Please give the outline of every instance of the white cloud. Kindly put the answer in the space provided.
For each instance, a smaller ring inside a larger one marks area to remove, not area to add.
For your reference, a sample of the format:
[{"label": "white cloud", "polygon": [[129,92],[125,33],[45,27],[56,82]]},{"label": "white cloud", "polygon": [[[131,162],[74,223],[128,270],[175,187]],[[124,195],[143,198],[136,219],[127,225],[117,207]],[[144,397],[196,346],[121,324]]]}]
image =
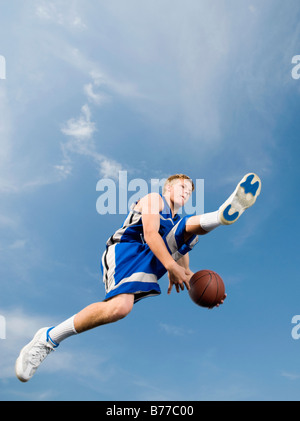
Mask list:
[{"label": "white cloud", "polygon": [[3,228],[7,228],[5,227],[11,228],[15,228],[16,226],[16,220],[10,216],[5,215],[1,214],[0,215],[0,227]]},{"label": "white cloud", "polygon": [[[23,138],[18,130],[18,126],[15,122],[21,118],[16,116],[21,112],[17,107],[15,101],[11,99],[11,93],[8,88],[4,84],[0,86],[0,192],[3,194],[15,194],[56,182],[60,180],[56,171],[37,173],[39,166],[37,165],[36,148],[28,148],[25,155],[18,155],[18,148],[22,147]],[[44,164],[43,169],[48,166]]]},{"label": "white cloud", "polygon": [[[84,51],[68,41],[66,38],[59,38],[54,34],[47,37],[47,50],[50,55],[57,59],[61,60],[71,66],[73,69],[78,71],[88,78],[92,79],[92,86],[94,94],[97,87],[97,94],[108,100],[113,94],[123,98],[132,99],[147,98],[140,90],[137,83],[130,74],[125,74],[114,76],[115,68],[107,70],[101,60],[101,54],[95,59],[91,59]],[[85,90],[91,90],[90,84],[86,84]],[[59,43],[59,49],[57,46]]]},{"label": "white cloud", "polygon": [[16,240],[11,244],[7,247],[11,250],[25,249],[24,248],[27,243],[27,240],[21,239],[17,239],[19,240]]},{"label": "white cloud", "polygon": [[257,8],[252,4],[251,3],[248,7],[249,11],[252,13],[256,13],[257,12]]},{"label": "white cloud", "polygon": [[7,89],[3,86],[0,85],[0,147],[0,164],[3,165],[3,163],[9,159],[11,150],[11,144],[10,139],[12,128],[10,109],[8,105],[7,93]]},{"label": "white cloud", "polygon": [[61,164],[55,166],[56,169],[64,178],[71,174],[72,170],[72,154],[74,154],[89,157],[93,160],[98,170],[100,175],[106,178],[111,178],[118,179],[118,172],[122,170],[122,165],[116,161],[105,156],[97,151],[93,136],[97,129],[95,123],[91,121],[91,112],[89,107],[86,103],[81,110],[81,114],[78,119],[74,118],[70,119],[62,128],[62,133],[70,138],[67,142],[62,143],[61,147],[63,154],[63,160]]},{"label": "white cloud", "polygon": [[94,87],[92,83],[91,83],[84,85],[84,91],[89,100],[93,103],[97,105],[103,105],[108,102],[110,101],[110,97],[108,95],[101,93],[98,92],[98,93],[94,91]]},{"label": "white cloud", "polygon": [[160,329],[167,333],[168,334],[175,336],[183,336],[195,333],[193,331],[193,330],[182,327],[176,325],[172,325],[164,323],[160,323],[159,325]]},{"label": "white cloud", "polygon": [[13,175],[11,170],[12,148],[12,129],[13,131],[11,113],[6,86],[2,85],[0,88],[0,192],[10,192],[13,188]]},{"label": "white cloud", "polygon": [[281,375],[286,378],[293,381],[295,380],[299,380],[300,378],[300,373],[294,373],[290,372],[282,371]]},{"label": "white cloud", "polygon": [[62,129],[62,131],[65,135],[70,136],[81,141],[87,140],[91,138],[95,131],[96,130],[95,123],[91,121],[91,114],[90,109],[88,105],[84,105],[81,110],[81,116],[76,119],[73,118],[68,121]]},{"label": "white cloud", "polygon": [[6,310],[0,309],[0,314],[5,317],[6,323],[6,339],[0,341],[0,379],[10,378],[15,376],[14,367],[15,361],[21,349],[32,337],[39,328],[46,326],[49,321],[47,323],[46,317],[35,316],[26,314],[22,309]]},{"label": "white cloud", "polygon": [[71,175],[72,171],[72,167],[70,163],[66,165],[62,163],[61,165],[54,165],[54,168],[57,173],[61,175],[60,176],[59,179],[61,180],[65,178],[66,178]]},{"label": "white cloud", "polygon": [[[47,314],[42,316],[37,314],[29,314],[20,308],[10,310],[0,309],[0,315],[4,316],[6,323],[6,339],[0,340],[0,380],[3,380],[15,377],[14,365],[21,349],[32,339],[34,335],[40,328],[45,327],[52,326],[55,321],[51,315]],[[77,375],[104,378],[106,374],[101,374],[101,370],[97,370],[97,367],[107,360],[106,356],[96,355],[91,353],[87,356],[79,353],[73,355],[70,351],[64,351],[59,348],[53,355],[51,354],[39,368],[39,372],[52,373],[65,371]],[[94,365],[90,363],[94,360]]]},{"label": "white cloud", "polygon": [[[81,9],[80,3],[71,0],[49,1],[37,0],[36,5],[36,17],[42,22],[53,22],[70,27],[80,27],[84,19],[91,27],[91,42],[97,42],[98,50],[92,54],[60,31],[41,31],[40,46],[45,46],[45,54],[56,68],[63,62],[71,66],[73,72],[89,79],[76,88],[78,92],[83,89],[87,104],[82,107],[80,116],[67,120],[61,132],[72,141],[63,143],[61,160],[48,165],[49,171],[38,174],[32,170],[18,174],[19,170],[11,170],[12,151],[14,143],[10,141],[11,124],[9,115],[3,116],[0,127],[0,163],[6,161],[6,166],[0,169],[0,192],[17,192],[25,188],[35,188],[60,181],[72,175],[73,163],[71,153],[91,156],[98,167],[100,174],[111,173],[110,168],[117,164],[97,150],[92,140],[97,130],[96,122],[91,119],[91,106],[102,106],[114,100],[114,96],[125,98],[139,112],[144,113],[151,122],[167,125],[175,121],[202,146],[215,150],[216,143],[226,143],[221,128],[231,108],[223,98],[223,85],[230,79],[237,84],[248,77],[244,93],[263,115],[269,114],[266,105],[261,98],[261,90],[265,85],[265,68],[274,68],[269,61],[263,57],[264,62],[254,73],[257,55],[237,57],[241,44],[235,37],[235,29],[231,24],[240,11],[227,11],[226,18],[221,18],[225,10],[212,8],[205,1],[201,6],[194,2],[192,7],[171,7],[167,28],[163,19],[158,19],[157,10],[162,17],[172,2],[166,1],[157,6],[143,5],[136,1],[108,3],[105,7],[106,16],[118,27],[118,32],[109,36],[110,28],[99,13],[99,28],[92,28],[91,5]],[[272,159],[262,146],[255,159],[259,159],[266,172],[271,168]],[[253,45],[250,36],[252,27],[250,23],[244,36],[246,45]],[[232,67],[229,61],[234,58],[240,65],[231,76]],[[242,166],[247,158],[252,165],[254,152],[249,151],[247,157],[240,161]],[[43,74],[44,81],[50,78],[40,66],[34,70]],[[247,19],[252,18],[252,4],[247,14]],[[200,151],[203,160],[206,152],[205,148]],[[41,63],[40,58],[33,57],[34,61]],[[252,143],[260,144],[260,138]],[[236,56],[231,55],[236,48]],[[10,107],[6,107],[6,115]],[[271,59],[277,58],[272,54]]]},{"label": "white cloud", "polygon": [[110,75],[102,70],[100,72],[98,64],[94,63],[92,69],[89,73],[93,81],[93,84],[97,87],[104,87],[113,93],[122,97],[131,98],[147,98],[143,93],[139,91],[137,84],[134,82],[129,80],[125,81],[123,80],[121,81]]},{"label": "white cloud", "polygon": [[72,26],[79,29],[86,29],[86,25],[85,24],[79,16],[74,16],[71,21]]},{"label": "white cloud", "polygon": [[87,28],[81,17],[76,9],[76,2],[70,0],[66,1],[62,0],[56,2],[47,0],[48,1],[38,1],[36,8],[36,15],[39,19],[57,24],[63,26],[82,30]]},{"label": "white cloud", "polygon": [[113,160],[110,160],[106,158],[103,158],[100,163],[100,169],[101,175],[105,178],[109,178],[118,179],[118,175],[119,171],[122,171],[122,165],[119,163]]}]

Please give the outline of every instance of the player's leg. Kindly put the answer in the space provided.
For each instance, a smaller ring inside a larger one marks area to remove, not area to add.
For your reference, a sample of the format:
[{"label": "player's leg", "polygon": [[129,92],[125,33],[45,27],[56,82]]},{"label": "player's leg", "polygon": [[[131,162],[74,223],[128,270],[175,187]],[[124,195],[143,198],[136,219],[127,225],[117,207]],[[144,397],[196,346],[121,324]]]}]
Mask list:
[{"label": "player's leg", "polygon": [[15,368],[16,374],[20,381],[27,382],[32,377],[39,366],[44,360],[48,354],[55,350],[62,341],[72,336],[86,331],[101,325],[115,322],[125,317],[132,309],[134,301],[134,294],[123,294],[114,297],[107,301],[103,302],[95,303],[87,307],[74,316],[66,320],[53,328],[42,328],[37,332],[31,342],[22,349],[16,363]]},{"label": "player's leg", "polygon": [[187,219],[185,229],[186,230],[185,235],[185,240],[189,239],[192,235],[203,235],[207,234],[217,227],[221,225],[219,215],[219,211],[214,211],[216,212],[206,213],[202,215],[196,215],[191,217]]},{"label": "player's leg", "polygon": [[221,225],[230,225],[237,221],[246,209],[252,206],[255,202],[261,191],[261,181],[257,175],[253,173],[251,173],[244,176],[242,180],[238,184],[235,190],[231,195],[217,211],[201,215],[196,215],[189,218],[186,224],[186,237],[197,234],[198,235],[203,235],[211,231]]},{"label": "player's leg", "polygon": [[107,301],[92,304],[81,311],[74,317],[74,327],[77,333],[81,333],[85,331],[89,330],[104,324],[113,323],[126,317],[131,311],[133,307],[134,301],[134,294],[122,294],[114,297]]},{"label": "player's leg", "polygon": [[113,323],[126,317],[132,310],[134,302],[134,294],[119,294],[106,301],[94,303],[86,307],[74,316],[49,330],[48,334],[48,338],[55,346],[59,345],[61,341],[75,334],[79,334],[105,324]]}]

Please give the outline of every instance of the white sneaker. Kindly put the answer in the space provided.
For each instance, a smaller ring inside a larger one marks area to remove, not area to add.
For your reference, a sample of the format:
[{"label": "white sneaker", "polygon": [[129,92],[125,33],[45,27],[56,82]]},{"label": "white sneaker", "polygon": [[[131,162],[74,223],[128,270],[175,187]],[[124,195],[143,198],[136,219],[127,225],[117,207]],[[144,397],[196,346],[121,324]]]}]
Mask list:
[{"label": "white sneaker", "polygon": [[227,200],[219,209],[219,216],[221,224],[226,225],[234,224],[238,219],[246,209],[252,206],[255,202],[261,191],[261,180],[255,173],[250,173],[245,175],[238,185],[233,193]]},{"label": "white sneaker", "polygon": [[31,342],[26,345],[21,351],[15,365],[15,370],[17,378],[22,382],[26,382],[31,379],[34,374],[39,366],[44,360],[50,352],[54,351],[55,347],[49,340],[48,333],[51,328],[41,328],[35,335]]}]

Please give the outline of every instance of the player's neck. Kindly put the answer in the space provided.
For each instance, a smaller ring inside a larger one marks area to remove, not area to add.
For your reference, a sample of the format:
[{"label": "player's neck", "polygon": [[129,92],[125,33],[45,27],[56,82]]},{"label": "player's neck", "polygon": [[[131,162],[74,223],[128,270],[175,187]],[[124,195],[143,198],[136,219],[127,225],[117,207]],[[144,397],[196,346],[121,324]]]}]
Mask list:
[{"label": "player's neck", "polygon": [[175,203],[173,202],[168,194],[164,195],[164,197],[171,211],[172,215],[173,219],[174,217],[178,212],[179,208],[180,207],[176,207]]}]

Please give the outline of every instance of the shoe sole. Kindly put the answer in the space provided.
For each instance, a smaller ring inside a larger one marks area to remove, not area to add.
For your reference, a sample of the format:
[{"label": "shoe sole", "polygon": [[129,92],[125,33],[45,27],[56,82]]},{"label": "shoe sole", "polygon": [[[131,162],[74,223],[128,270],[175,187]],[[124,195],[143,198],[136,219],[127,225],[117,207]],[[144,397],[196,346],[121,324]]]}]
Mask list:
[{"label": "shoe sole", "polygon": [[41,335],[42,333],[47,331],[48,328],[41,328],[35,335],[31,341],[21,349],[19,356],[16,361],[15,366],[15,372],[16,376],[20,381],[24,383],[28,382],[31,378],[32,377],[27,378],[23,377],[21,373],[23,372],[22,359],[22,355],[26,349],[30,347],[31,346],[33,342],[35,342],[37,337]]},{"label": "shoe sole", "polygon": [[250,173],[245,175],[238,185],[235,191],[225,203],[221,206],[220,211],[220,220],[223,225],[228,225],[232,224],[237,221],[244,211],[253,205],[260,194],[261,190],[261,181],[259,177],[254,173]]}]

